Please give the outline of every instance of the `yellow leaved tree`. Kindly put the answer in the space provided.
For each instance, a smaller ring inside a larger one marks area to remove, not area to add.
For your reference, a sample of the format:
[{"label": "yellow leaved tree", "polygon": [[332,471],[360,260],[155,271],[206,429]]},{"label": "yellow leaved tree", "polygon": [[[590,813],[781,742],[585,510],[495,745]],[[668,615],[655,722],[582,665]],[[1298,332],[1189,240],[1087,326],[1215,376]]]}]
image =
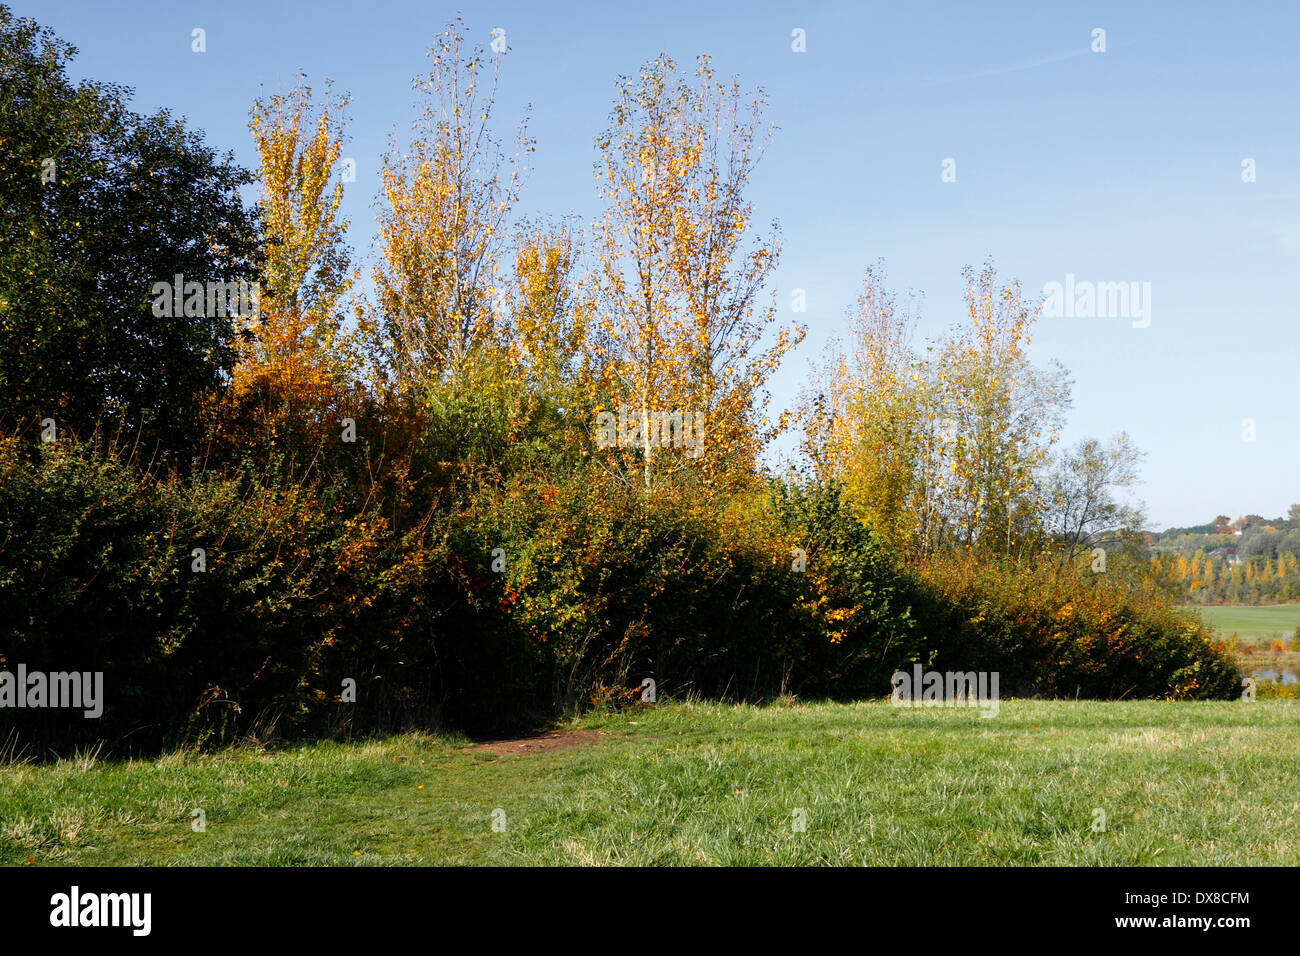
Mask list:
[{"label": "yellow leaved tree", "polygon": [[989,551],[1007,553],[1022,534],[1038,524],[1044,505],[1036,496],[1036,476],[1058,438],[1068,401],[1068,382],[1059,364],[1048,370],[1034,369],[1026,354],[1039,304],[1024,301],[1018,282],[1001,284],[991,263],[986,263],[977,275],[969,268],[964,270],[968,325],[946,341],[937,355],[943,405],[952,429],[949,496],[952,533],[960,543]]},{"label": "yellow leaved tree", "polygon": [[849,313],[850,337],[847,351],[835,342],[818,378],[802,397],[803,448],[822,480],[839,480],[860,516],[897,551],[907,552],[937,534],[942,522],[942,493],[949,435],[937,388],[910,347],[918,316],[918,298],[901,301],[884,285],[883,266],[866,269],[855,309]]},{"label": "yellow leaved tree", "polygon": [[502,344],[502,286],[498,271],[508,238],[509,218],[522,186],[525,155],[533,149],[520,124],[515,156],[508,160],[489,129],[502,56],[494,51],[489,61],[482,47],[466,48],[466,25],[459,19],[436,37],[429,53],[430,71],[412,82],[422,102],[411,141],[403,152],[395,141],[382,159],[379,223],[380,264],[373,270],[377,296],[380,369],[385,382],[400,394],[419,394],[464,370],[477,351]]},{"label": "yellow leaved tree", "polygon": [[514,364],[526,377],[530,390],[539,393],[572,393],[573,398],[589,406],[598,365],[597,355],[587,347],[592,331],[595,307],[590,279],[584,274],[582,266],[584,240],[581,228],[571,220],[558,223],[524,224],[519,228],[514,247],[513,279],[508,291],[508,340]]},{"label": "yellow leaved tree", "polygon": [[1043,500],[1042,475],[1069,401],[1068,381],[1059,365],[1043,369],[1032,367],[1026,351],[1037,306],[1023,300],[1017,283],[1000,284],[990,263],[977,274],[965,269],[967,320],[919,353],[909,344],[917,317],[912,302],[900,307],[875,268],[867,271],[853,321],[848,354],[835,350],[800,402],[804,450],[821,478],[841,481],[862,518],[899,553],[925,555],[948,543],[1004,554],[1036,539],[1051,503]]},{"label": "yellow leaved tree", "polygon": [[310,412],[329,412],[339,390],[355,372],[357,360],[352,337],[344,327],[345,301],[357,277],[344,239],[348,223],[341,213],[344,163],[341,157],[347,95],[333,98],[328,87],[318,103],[301,74],[293,91],[256,99],[249,125],[258,150],[261,192],[257,200],[263,233],[264,258],[260,302],[256,317],[244,319],[232,381],[237,396],[255,393],[266,402],[264,412],[273,422]]},{"label": "yellow leaved tree", "polygon": [[[752,225],[752,207],[743,194],[770,130],[761,125],[762,92],[747,100],[734,79],[729,83],[715,81],[708,57],[700,56],[693,82],[679,75],[671,58],[661,56],[620,82],[609,125],[597,139],[599,190],[607,208],[595,235],[600,332],[594,347],[602,352],[606,406],[596,410],[631,419],[628,458],[639,463],[644,488],[651,489],[656,474],[691,467],[711,482],[726,474],[749,477],[759,450],[777,428],[760,416],[760,392],[785,353],[804,336],[801,327],[782,328],[764,348],[763,335],[775,318],[774,304],[759,301],[779,253],[775,238],[757,239],[748,250],[743,247]],[[685,444],[676,436],[686,416],[690,433]]]}]

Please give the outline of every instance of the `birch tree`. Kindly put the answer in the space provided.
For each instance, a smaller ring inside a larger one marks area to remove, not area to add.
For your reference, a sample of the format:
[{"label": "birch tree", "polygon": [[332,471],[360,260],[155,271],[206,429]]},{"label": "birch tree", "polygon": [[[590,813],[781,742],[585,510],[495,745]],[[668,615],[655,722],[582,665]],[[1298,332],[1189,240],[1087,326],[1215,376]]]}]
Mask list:
[{"label": "birch tree", "polygon": [[761,124],[762,93],[747,100],[736,81],[715,81],[708,57],[700,57],[693,82],[680,76],[672,60],[662,56],[648,63],[636,77],[621,78],[608,128],[598,138],[598,183],[607,208],[596,237],[601,332],[612,403],[628,402],[640,420],[639,449],[644,486],[650,489],[662,451],[653,428],[657,413],[675,409],[703,417],[708,435],[705,472],[751,468],[759,445],[773,434],[773,423],[757,419],[756,397],[784,354],[803,337],[803,328],[780,329],[765,349],[761,340],[775,317],[773,305],[760,302],[764,285],[779,256],[775,236],[756,240],[747,252],[742,248],[752,226],[752,208],[743,193],[771,129]]}]

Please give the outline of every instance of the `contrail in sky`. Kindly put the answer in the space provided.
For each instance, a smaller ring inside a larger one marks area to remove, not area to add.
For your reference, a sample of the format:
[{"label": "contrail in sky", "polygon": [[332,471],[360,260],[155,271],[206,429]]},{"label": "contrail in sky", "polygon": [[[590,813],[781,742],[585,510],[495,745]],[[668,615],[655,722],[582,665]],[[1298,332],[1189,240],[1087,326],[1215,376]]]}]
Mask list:
[{"label": "contrail in sky", "polygon": [[1089,54],[1090,49],[1084,49],[1052,55],[1012,65],[984,70],[936,81],[935,85],[1015,72],[1031,69],[1054,62]]}]

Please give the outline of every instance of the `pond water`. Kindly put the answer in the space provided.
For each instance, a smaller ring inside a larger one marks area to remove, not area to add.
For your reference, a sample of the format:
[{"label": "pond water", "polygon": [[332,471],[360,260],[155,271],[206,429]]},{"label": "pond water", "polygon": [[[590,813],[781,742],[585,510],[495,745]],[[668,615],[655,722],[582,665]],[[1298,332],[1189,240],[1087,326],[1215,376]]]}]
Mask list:
[{"label": "pond water", "polygon": [[1286,667],[1275,668],[1269,667],[1256,667],[1252,668],[1243,668],[1243,674],[1263,680],[1276,680],[1284,684],[1295,684],[1300,682],[1300,678],[1294,670]]}]

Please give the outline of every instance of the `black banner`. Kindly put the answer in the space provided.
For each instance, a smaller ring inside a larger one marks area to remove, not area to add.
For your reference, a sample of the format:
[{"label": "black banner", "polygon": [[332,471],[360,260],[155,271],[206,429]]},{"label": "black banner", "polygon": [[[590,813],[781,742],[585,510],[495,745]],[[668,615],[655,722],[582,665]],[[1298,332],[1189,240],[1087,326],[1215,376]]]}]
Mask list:
[{"label": "black banner", "polygon": [[374,943],[391,935],[447,941],[449,933],[499,943],[503,938],[523,942],[557,934],[636,945],[669,945],[675,939],[766,937],[776,926],[813,940],[850,931],[876,943],[908,949],[1030,934],[1040,942],[1126,939],[1183,945],[1193,937],[1228,946],[1294,937],[1294,870],[1220,868],[1166,869],[698,869],[540,872],[536,869],[346,868],[335,869],[97,868],[12,868],[0,870],[6,941],[75,939],[79,945],[183,943],[254,936],[261,943],[344,945],[350,941]]}]

